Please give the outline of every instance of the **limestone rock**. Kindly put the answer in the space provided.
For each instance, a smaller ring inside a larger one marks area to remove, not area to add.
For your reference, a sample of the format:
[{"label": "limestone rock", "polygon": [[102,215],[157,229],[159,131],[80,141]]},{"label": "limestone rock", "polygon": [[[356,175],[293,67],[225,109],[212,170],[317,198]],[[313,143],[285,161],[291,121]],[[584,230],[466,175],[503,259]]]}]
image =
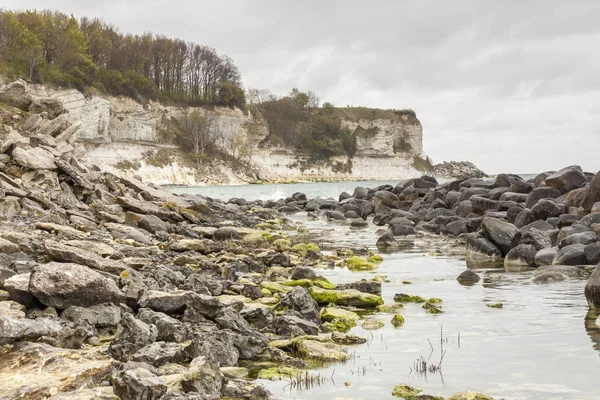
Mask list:
[{"label": "limestone rock", "polygon": [[12,152],[13,159],[17,164],[23,167],[35,170],[55,170],[57,167],[54,155],[50,152],[40,147],[26,149],[18,147]]}]

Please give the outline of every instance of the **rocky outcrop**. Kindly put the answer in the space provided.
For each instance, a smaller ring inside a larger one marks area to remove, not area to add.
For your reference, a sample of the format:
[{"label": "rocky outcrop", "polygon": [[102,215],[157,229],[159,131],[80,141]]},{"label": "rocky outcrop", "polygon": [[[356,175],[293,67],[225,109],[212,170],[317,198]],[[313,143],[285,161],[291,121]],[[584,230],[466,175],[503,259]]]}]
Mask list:
[{"label": "rocky outcrop", "polygon": [[469,178],[483,178],[488,176],[471,162],[460,162],[452,161],[450,162],[445,162],[434,165],[431,174],[439,179],[447,179],[464,177]]}]

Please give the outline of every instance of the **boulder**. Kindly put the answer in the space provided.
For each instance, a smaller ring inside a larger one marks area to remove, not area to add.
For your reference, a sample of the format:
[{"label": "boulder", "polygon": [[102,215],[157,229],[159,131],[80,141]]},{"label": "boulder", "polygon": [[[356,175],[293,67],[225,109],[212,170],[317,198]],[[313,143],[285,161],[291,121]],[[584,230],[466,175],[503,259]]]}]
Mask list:
[{"label": "boulder", "polygon": [[224,227],[217,229],[213,234],[214,241],[215,240],[221,241],[230,240],[237,240],[241,238],[241,236],[237,230],[235,228],[231,227]]},{"label": "boulder", "polygon": [[559,248],[574,244],[581,244],[586,245],[594,243],[600,241],[600,237],[596,233],[592,231],[587,231],[585,232],[581,232],[572,234],[567,236],[560,241],[558,245]]},{"label": "boulder", "polygon": [[287,310],[276,316],[274,323],[275,332],[280,335],[294,337],[292,336],[311,335],[318,335],[319,331],[317,324],[304,318],[297,312],[293,310]]},{"label": "boulder", "polygon": [[551,265],[558,252],[558,247],[552,247],[550,248],[544,248],[539,250],[535,255],[534,259],[534,263],[537,267]]},{"label": "boulder", "polygon": [[463,220],[458,220],[450,222],[441,228],[441,233],[442,233],[458,237],[460,235],[468,232],[468,228],[466,224]]},{"label": "boulder", "polygon": [[498,247],[504,257],[510,250],[510,249],[516,246],[520,239],[520,233],[516,226],[508,222],[498,219],[489,217],[485,217],[482,222],[482,233],[487,239]]},{"label": "boulder", "polygon": [[516,217],[514,221],[514,225],[518,228],[521,228],[530,224],[536,220],[536,218],[531,209],[525,208],[527,209],[522,209]]},{"label": "boulder", "polygon": [[600,242],[595,242],[585,246],[584,251],[587,261],[592,265],[594,265],[600,263]]},{"label": "boulder", "polygon": [[47,264],[39,265],[31,275],[29,290],[42,304],[60,309],[64,309],[70,306],[88,307],[93,305],[105,303],[120,303],[125,301],[125,297],[114,281],[85,266],[71,263],[60,263],[52,262]]},{"label": "boulder", "polygon": [[399,201],[398,196],[391,192],[385,191],[376,191],[374,198],[374,209],[375,213],[385,214],[389,208],[395,208],[394,205],[395,202]]},{"label": "boulder", "polygon": [[568,166],[552,174],[545,178],[544,182],[546,186],[554,188],[564,194],[569,192],[572,190],[580,188],[586,185],[587,179],[580,166]]},{"label": "boulder", "polygon": [[344,290],[332,290],[322,289],[314,286],[309,288],[309,293],[318,304],[327,305],[332,303],[337,305],[357,307],[360,308],[373,308],[384,303],[381,296],[371,294],[363,293],[357,290],[352,289]]},{"label": "boulder", "polygon": [[504,265],[506,269],[525,267],[532,267],[534,264],[534,260],[536,253],[536,248],[530,245],[523,245],[523,244],[515,247],[510,250],[507,254],[504,261]]},{"label": "boulder", "polygon": [[200,393],[204,396],[215,396],[215,398],[220,398],[221,390],[224,381],[224,377],[219,368],[219,365],[208,357],[200,356],[191,361],[189,369],[183,374],[181,381],[181,387],[186,392],[193,392]]},{"label": "boulder", "polygon": [[488,211],[492,210],[494,211],[497,209],[498,203],[497,201],[482,197],[478,196],[473,196],[468,200],[472,203],[473,211],[478,214],[483,215]]},{"label": "boulder", "polygon": [[562,193],[557,189],[550,187],[537,187],[530,192],[527,197],[526,202],[526,207],[530,209],[536,204],[539,200],[548,198],[553,199],[560,197]]},{"label": "boulder", "polygon": [[15,163],[23,167],[34,170],[54,170],[58,168],[55,162],[55,156],[50,152],[40,147],[25,149],[21,147],[18,147],[13,150],[12,156]]},{"label": "boulder", "polygon": [[304,318],[317,324],[321,324],[320,311],[317,302],[314,300],[306,289],[302,287],[296,287],[284,295],[281,299],[278,305],[278,309],[291,309],[296,311]]},{"label": "boulder", "polygon": [[62,100],[56,97],[43,97],[39,98],[35,98],[29,106],[28,110],[30,113],[39,114],[46,111],[48,119],[53,119],[64,113],[65,109]]},{"label": "boulder", "polygon": [[397,224],[399,225],[390,225],[389,228],[389,232],[394,236],[406,236],[415,234],[415,228],[409,225]]},{"label": "boulder", "polygon": [[34,96],[25,81],[20,79],[11,83],[10,83],[3,87],[0,91],[0,102],[5,103],[25,111],[28,111],[31,104],[33,102]]},{"label": "boulder", "polygon": [[568,279],[569,278],[565,275],[559,272],[544,272],[534,277],[532,281],[537,284],[549,284],[559,282],[561,282]]},{"label": "boulder", "polygon": [[481,279],[479,275],[473,271],[469,269],[468,269],[464,271],[456,278],[459,283],[463,285],[469,286],[474,284],[480,281],[480,279]]},{"label": "boulder", "polygon": [[483,259],[494,259],[503,257],[501,250],[493,243],[484,237],[483,237],[477,233],[466,234],[466,246],[467,258],[474,260]]},{"label": "boulder", "polygon": [[7,279],[5,281],[3,285],[5,290],[9,293],[10,299],[26,306],[31,307],[39,304],[34,296],[30,293],[29,288],[30,279],[31,273],[27,273],[25,274],[20,274],[11,276]]},{"label": "boulder", "polygon": [[597,265],[590,276],[587,281],[584,292],[590,308],[600,310],[600,265]]},{"label": "boulder", "polygon": [[168,386],[162,379],[146,369],[142,368],[134,368],[123,372],[113,383],[114,393],[122,400],[158,400],[162,398],[168,390]]},{"label": "boulder", "polygon": [[138,227],[147,231],[153,234],[155,234],[160,231],[166,232],[168,229],[166,223],[158,217],[154,215],[145,215],[139,219],[138,223]]},{"label": "boulder", "polygon": [[553,261],[553,265],[584,265],[588,264],[584,249],[585,249],[585,245],[581,244],[571,244],[559,249]]},{"label": "boulder", "polygon": [[173,364],[179,364],[188,361],[184,345],[177,343],[158,341],[147,345],[137,351],[131,356],[131,360],[135,362],[141,362],[149,364],[155,367],[159,367],[162,365],[170,363]]},{"label": "boulder", "polygon": [[121,307],[113,304],[99,304],[88,307],[72,306],[67,308],[62,312],[61,317],[70,321],[75,322],[83,321],[91,325],[98,327],[117,327],[121,320]]},{"label": "boulder", "polygon": [[532,207],[531,211],[536,220],[545,220],[552,217],[558,217],[564,212],[563,208],[553,201],[545,199],[541,199]]},{"label": "boulder", "polygon": [[125,362],[129,360],[134,353],[155,341],[157,337],[157,328],[153,325],[147,324],[130,314],[125,314],[121,321],[119,328],[115,337],[111,343],[108,350],[109,354],[114,358],[120,361]]}]

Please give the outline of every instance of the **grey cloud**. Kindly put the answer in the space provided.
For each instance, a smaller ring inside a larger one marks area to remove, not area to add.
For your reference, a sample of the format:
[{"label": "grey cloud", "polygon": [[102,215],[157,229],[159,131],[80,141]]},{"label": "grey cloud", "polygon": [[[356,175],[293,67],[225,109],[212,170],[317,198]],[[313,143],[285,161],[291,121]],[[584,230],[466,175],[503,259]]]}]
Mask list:
[{"label": "grey cloud", "polygon": [[322,99],[340,105],[359,105],[384,108],[414,108],[424,126],[426,151],[436,161],[455,159],[472,160],[488,172],[533,172],[577,163],[589,170],[599,170],[597,153],[600,148],[600,74],[600,57],[596,50],[600,42],[600,3],[592,0],[567,2],[557,0],[499,1],[462,0],[376,1],[308,1],[298,2],[273,0],[187,1],[118,1],[90,2],[74,1],[4,0],[6,8],[51,8],[81,16],[100,17],[127,32],[140,33],[150,31],[209,45],[233,58],[242,72],[245,84],[251,87],[268,88],[277,93],[285,93],[293,87],[314,90]]}]

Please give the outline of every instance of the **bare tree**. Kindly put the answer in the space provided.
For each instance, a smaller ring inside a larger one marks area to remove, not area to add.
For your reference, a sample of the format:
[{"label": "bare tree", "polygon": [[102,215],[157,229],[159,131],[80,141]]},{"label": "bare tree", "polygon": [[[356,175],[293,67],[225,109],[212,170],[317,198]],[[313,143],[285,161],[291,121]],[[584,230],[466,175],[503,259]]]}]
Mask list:
[{"label": "bare tree", "polygon": [[181,121],[181,125],[183,132],[185,142],[192,147],[194,153],[197,157],[201,158],[205,156],[207,151],[214,147],[219,136],[215,116],[211,114],[202,115],[198,109],[191,112],[185,108],[183,117]]}]

